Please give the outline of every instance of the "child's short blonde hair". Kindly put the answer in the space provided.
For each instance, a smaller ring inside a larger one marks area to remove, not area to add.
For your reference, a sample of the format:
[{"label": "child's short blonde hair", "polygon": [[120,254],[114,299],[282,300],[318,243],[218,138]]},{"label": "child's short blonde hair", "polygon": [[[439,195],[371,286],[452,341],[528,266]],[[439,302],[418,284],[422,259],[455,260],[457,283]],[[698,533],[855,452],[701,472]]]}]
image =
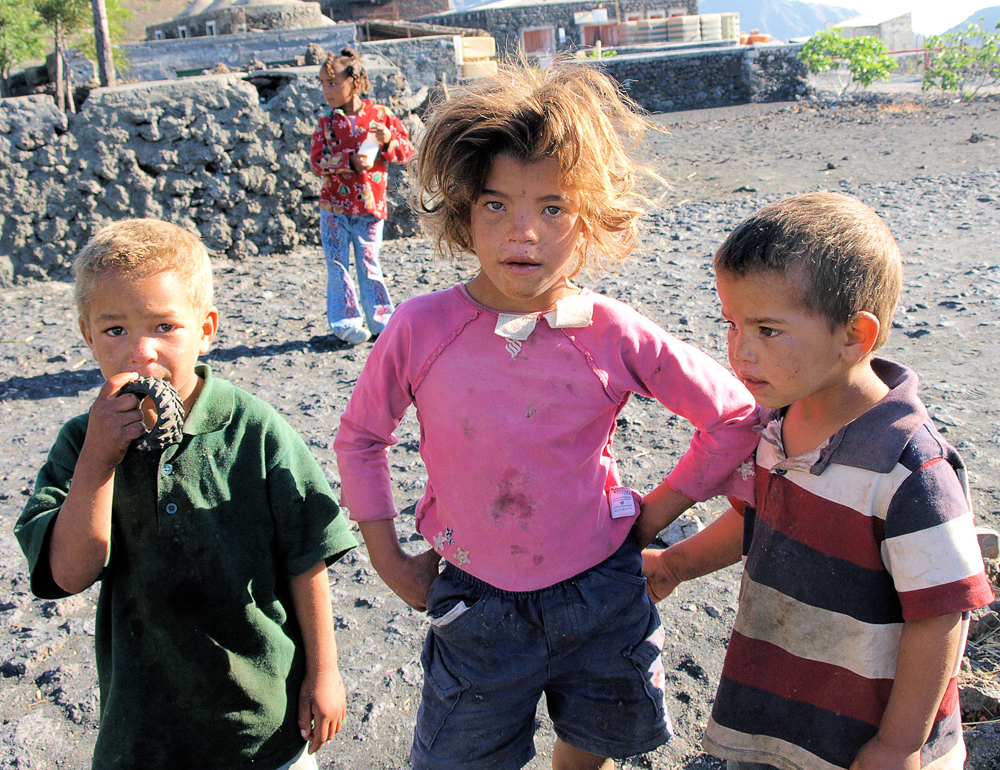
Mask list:
[{"label": "child's short blonde hair", "polygon": [[825,317],[832,328],[846,324],[858,312],[869,312],[877,317],[881,326],[873,351],[883,345],[889,335],[902,284],[902,260],[898,245],[884,222],[873,210],[856,198],[834,192],[815,192],[791,196],[765,206],[739,225],[716,252],[714,266],[716,271],[739,276],[764,272],[784,273],[791,268],[801,268],[805,279],[803,303],[812,311]]},{"label": "child's short blonde hair", "polygon": [[104,227],[96,233],[75,258],[73,269],[75,281],[75,299],[80,317],[86,316],[93,287],[103,277],[110,274],[139,279],[168,270],[176,271],[188,287],[192,306],[199,312],[207,312],[213,303],[213,285],[211,264],[207,250],[199,238],[179,226],[156,219],[125,219]]},{"label": "child's short blonde hair", "polygon": [[338,53],[328,53],[320,69],[321,74],[325,74],[331,79],[336,77],[334,66],[339,60],[343,65],[345,74],[352,79],[357,86],[359,94],[367,94],[370,89],[370,81],[361,57],[355,50],[349,47],[345,47]]},{"label": "child's short blonde hair", "polygon": [[[415,162],[416,188],[414,203],[440,255],[451,258],[475,253],[470,232],[470,213],[497,156],[508,155],[525,164],[554,157],[559,163],[562,186],[578,194],[586,239],[577,268],[594,269],[605,259],[624,259],[634,249],[644,197],[635,190],[637,173],[645,171],[627,153],[651,125],[637,113],[637,105],[608,77],[589,65],[561,62],[547,70],[532,69],[523,63],[501,63],[497,76],[478,80],[453,91],[450,98],[437,104],[429,118]],[[626,147],[622,134],[630,139]]]}]

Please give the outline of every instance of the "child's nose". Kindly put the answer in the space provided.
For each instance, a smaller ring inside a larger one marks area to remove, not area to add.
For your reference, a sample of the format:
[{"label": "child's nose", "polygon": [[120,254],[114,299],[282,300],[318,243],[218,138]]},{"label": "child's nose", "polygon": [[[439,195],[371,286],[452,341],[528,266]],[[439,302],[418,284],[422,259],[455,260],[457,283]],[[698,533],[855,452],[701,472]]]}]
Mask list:
[{"label": "child's nose", "polygon": [[512,240],[519,242],[535,243],[538,239],[538,230],[537,223],[534,217],[527,213],[516,214],[513,220],[511,236]]},{"label": "child's nose", "polygon": [[132,351],[132,355],[133,361],[139,362],[153,360],[155,357],[155,345],[153,339],[149,337],[139,337],[133,346]]},{"label": "child's nose", "polygon": [[731,331],[729,338],[729,348],[731,357],[737,361],[751,361],[753,358],[753,352],[750,345],[748,345],[743,336],[738,331]]}]

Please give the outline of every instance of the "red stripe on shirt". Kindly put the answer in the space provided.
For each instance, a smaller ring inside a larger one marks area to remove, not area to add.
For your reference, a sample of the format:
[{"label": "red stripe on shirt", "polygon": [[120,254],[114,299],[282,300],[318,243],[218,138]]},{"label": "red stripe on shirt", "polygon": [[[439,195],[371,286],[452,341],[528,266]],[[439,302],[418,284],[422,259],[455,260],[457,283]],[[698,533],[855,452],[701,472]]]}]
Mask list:
[{"label": "red stripe on shirt", "polygon": [[891,679],[868,679],[843,668],[826,663],[800,658],[771,643],[750,638],[733,631],[724,664],[723,675],[739,683],[761,689],[791,700],[801,702],[846,716],[875,726],[879,724],[893,684]]},{"label": "red stripe on shirt", "polygon": [[986,606],[993,601],[993,593],[984,572],[942,585],[898,593],[905,620],[919,620]]},{"label": "red stripe on shirt", "polygon": [[876,539],[872,518],[853,509],[809,492],[783,477],[772,473],[766,487],[766,501],[758,501],[758,516],[773,529],[825,555],[845,560],[867,569],[881,570],[885,568],[880,555],[880,544]]}]

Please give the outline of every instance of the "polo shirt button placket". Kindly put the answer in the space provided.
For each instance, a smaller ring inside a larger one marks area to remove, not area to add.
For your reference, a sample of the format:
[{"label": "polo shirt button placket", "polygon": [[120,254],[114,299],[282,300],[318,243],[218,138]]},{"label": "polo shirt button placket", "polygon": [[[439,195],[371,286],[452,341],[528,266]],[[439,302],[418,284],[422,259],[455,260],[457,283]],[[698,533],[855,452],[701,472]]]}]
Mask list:
[{"label": "polo shirt button placket", "polygon": [[168,515],[172,515],[176,513],[178,509],[177,505],[171,502],[165,506],[165,510]]},{"label": "polo shirt button placket", "polygon": [[173,466],[169,463],[165,463],[162,468],[161,471],[164,476],[170,476],[173,471]]}]

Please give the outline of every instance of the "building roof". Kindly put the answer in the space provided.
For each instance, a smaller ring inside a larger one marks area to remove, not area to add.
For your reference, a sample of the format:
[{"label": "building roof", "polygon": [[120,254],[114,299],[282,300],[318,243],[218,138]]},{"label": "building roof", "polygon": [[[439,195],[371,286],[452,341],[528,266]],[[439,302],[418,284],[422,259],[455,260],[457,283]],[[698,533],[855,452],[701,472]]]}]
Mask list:
[{"label": "building roof", "polygon": [[301,4],[302,0],[193,0],[176,18],[193,17],[209,11],[220,11],[231,7],[291,5]]},{"label": "building roof", "polygon": [[606,5],[602,0],[487,0],[487,2],[476,2],[476,0],[452,0],[452,9],[433,15],[442,16],[460,13],[495,10],[518,7],[547,6],[554,5],[577,4],[587,5],[593,8]]},{"label": "building roof", "polygon": [[838,22],[832,22],[827,24],[827,29],[867,27],[875,27],[892,20],[899,18],[903,15],[910,15],[908,14],[900,14],[887,17],[869,14],[857,16]]}]

